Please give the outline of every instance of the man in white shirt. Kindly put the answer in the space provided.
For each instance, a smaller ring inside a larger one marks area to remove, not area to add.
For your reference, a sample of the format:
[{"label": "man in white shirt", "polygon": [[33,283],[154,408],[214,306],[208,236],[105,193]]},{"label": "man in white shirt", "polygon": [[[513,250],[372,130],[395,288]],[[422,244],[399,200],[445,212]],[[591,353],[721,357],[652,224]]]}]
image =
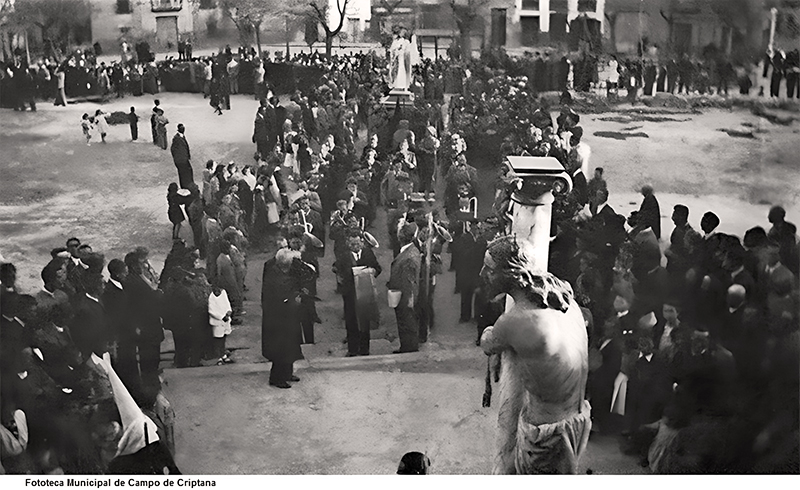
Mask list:
[{"label": "man in white shirt", "polygon": [[203,65],[204,75],[204,89],[203,87],[204,98],[208,98],[210,95],[212,76],[213,76],[212,69],[212,65],[211,60],[205,60]]},{"label": "man in white shirt", "polygon": [[231,61],[227,65],[227,71],[229,78],[230,94],[238,94],[238,86],[239,64],[236,58],[231,58]]},{"label": "man in white shirt", "polygon": [[265,87],[264,83],[266,71],[263,63],[257,56],[254,60],[254,84],[255,100],[259,100],[264,97]]}]

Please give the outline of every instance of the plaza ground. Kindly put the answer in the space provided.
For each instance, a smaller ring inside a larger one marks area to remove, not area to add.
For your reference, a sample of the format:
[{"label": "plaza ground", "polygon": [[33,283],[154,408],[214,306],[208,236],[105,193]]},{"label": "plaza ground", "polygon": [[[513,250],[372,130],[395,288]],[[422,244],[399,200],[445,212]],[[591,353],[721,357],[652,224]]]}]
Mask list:
[{"label": "plaza ground", "polygon": [[[434,472],[441,474],[484,474],[490,470],[497,408],[481,408],[486,358],[475,345],[475,324],[458,323],[459,297],[453,294],[453,273],[439,275],[435,296],[436,326],[429,341],[418,354],[390,355],[398,345],[393,311],[382,305],[380,328],[372,333],[371,357],[343,358],[346,350],[341,298],[334,293],[331,248],[322,261],[317,345],[303,347],[307,359],[296,364],[296,374],[303,379],[288,391],[267,386],[269,364],[260,355],[260,304],[261,271],[268,254],[250,254],[245,322],[228,338],[237,364],[176,370],[171,368],[172,348],[170,339],[162,346],[167,395],[176,412],[177,463],[188,474],[392,474],[402,454],[415,449],[431,454]],[[150,247],[155,268],[159,271],[171,243],[171,226],[167,218],[166,187],[177,178],[171,155],[151,144],[148,118],[154,97],[125,97],[102,105],[105,112],[126,111],[133,105],[142,117],[139,142],[131,143],[127,125],[111,126],[107,144],[86,145],[79,124],[81,113],[93,113],[100,105],[87,103],[58,108],[40,103],[38,113],[3,111],[0,126],[0,253],[17,266],[21,291],[34,293],[40,285],[39,274],[52,248],[63,245],[67,237],[77,236],[110,259],[120,258],[138,244]],[[670,211],[678,201],[690,206],[690,222],[698,230],[701,214],[711,209],[721,217],[720,231],[740,235],[754,225],[769,226],[766,217],[770,204],[784,204],[791,222],[800,217],[800,123],[779,126],[743,110],[710,109],[702,113],[659,114],[668,120],[649,122],[622,107],[619,113],[583,115],[584,140],[592,147],[591,167],[604,166],[615,211],[627,215],[642,201],[636,190],[645,182],[652,183],[661,205],[664,237],[671,233]],[[185,123],[197,182],[206,159],[252,163],[254,147],[250,139],[257,102],[248,96],[232,96],[232,110],[218,117],[200,95],[164,93],[158,95],[166,112],[170,140],[177,122]],[[627,474],[645,472],[632,457],[620,455],[616,438],[593,435],[580,472]],[[383,211],[379,211],[374,233],[382,245],[377,256],[385,271],[377,280],[383,296],[391,262]],[[481,215],[489,211],[493,170],[483,170],[479,192]],[[749,131],[753,137],[733,137],[721,130]],[[188,225],[181,234],[190,242]]]}]

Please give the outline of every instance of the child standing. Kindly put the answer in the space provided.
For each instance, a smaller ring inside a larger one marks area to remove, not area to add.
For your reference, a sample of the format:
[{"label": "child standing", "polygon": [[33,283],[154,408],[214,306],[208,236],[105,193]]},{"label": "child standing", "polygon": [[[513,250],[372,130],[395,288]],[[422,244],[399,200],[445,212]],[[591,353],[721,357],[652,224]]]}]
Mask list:
[{"label": "child standing", "polygon": [[108,124],[105,118],[105,113],[100,109],[98,109],[95,114],[95,121],[97,129],[101,136],[101,142],[106,143],[105,139],[107,134],[108,128]]},{"label": "child standing", "polygon": [[229,364],[235,362],[229,356],[225,348],[226,336],[232,332],[231,325],[231,321],[232,309],[226,291],[216,284],[212,284],[212,291],[209,297],[208,306],[209,320],[212,330],[213,339],[212,344],[212,349],[213,355],[220,357],[215,365]]},{"label": "child standing", "polygon": [[138,122],[140,118],[135,112],[135,107],[131,107],[128,115],[131,135],[132,141],[137,141],[138,137]]},{"label": "child standing", "polygon": [[90,146],[91,135],[91,131],[93,128],[92,124],[87,113],[84,113],[82,117],[81,125],[83,133],[86,139],[87,146]]}]

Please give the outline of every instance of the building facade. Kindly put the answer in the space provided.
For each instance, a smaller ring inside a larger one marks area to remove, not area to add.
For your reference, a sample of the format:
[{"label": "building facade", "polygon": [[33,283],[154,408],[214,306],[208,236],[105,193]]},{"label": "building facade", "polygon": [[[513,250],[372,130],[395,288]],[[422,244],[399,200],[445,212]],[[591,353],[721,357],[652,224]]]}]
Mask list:
[{"label": "building facade", "polygon": [[[479,3],[478,14],[471,28],[473,50],[484,46],[503,47],[510,50],[523,49],[530,47],[568,43],[571,23],[581,16],[597,23],[600,33],[605,29],[606,21],[604,14],[605,0],[490,0]],[[451,41],[460,35],[450,2],[439,0],[418,0],[413,4],[416,11],[416,31],[426,44],[435,40],[440,45],[448,46]],[[467,0],[456,0],[456,5],[478,5]],[[405,0],[401,5],[406,6]]]}]

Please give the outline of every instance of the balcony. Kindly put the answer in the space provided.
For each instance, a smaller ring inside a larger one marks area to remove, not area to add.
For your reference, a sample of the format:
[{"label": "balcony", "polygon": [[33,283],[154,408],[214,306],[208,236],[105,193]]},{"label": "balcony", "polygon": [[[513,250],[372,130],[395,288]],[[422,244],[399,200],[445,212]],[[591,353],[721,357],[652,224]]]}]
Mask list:
[{"label": "balcony", "polygon": [[169,12],[180,11],[182,8],[182,4],[183,0],[151,0],[151,12]]}]

